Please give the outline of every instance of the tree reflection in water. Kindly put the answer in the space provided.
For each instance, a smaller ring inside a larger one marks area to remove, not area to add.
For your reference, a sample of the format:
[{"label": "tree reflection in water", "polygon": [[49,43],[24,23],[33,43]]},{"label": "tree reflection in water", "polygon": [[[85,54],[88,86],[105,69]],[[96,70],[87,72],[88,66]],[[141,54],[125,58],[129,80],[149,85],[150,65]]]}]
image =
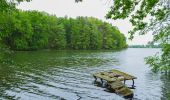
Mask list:
[{"label": "tree reflection in water", "polygon": [[163,75],[161,76],[161,80],[163,84],[162,87],[162,96],[161,100],[170,100],[170,72],[169,74]]}]

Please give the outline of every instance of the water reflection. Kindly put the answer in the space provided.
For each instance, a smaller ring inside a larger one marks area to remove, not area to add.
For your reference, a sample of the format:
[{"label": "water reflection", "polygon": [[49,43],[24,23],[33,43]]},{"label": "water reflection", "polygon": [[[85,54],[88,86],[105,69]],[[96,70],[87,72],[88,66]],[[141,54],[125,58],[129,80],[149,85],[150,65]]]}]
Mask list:
[{"label": "water reflection", "polygon": [[170,74],[166,75],[162,75],[161,78],[163,84],[162,87],[162,95],[161,100],[166,100],[166,99],[170,100]]},{"label": "water reflection", "polygon": [[154,53],[152,49],[128,49],[119,52],[109,51],[47,51],[25,52],[17,52],[12,55],[7,57],[8,59],[12,59],[11,63],[0,64],[0,99],[16,99],[33,100],[31,99],[38,100],[57,100],[55,99],[79,100],[125,100],[122,97],[110,92],[103,87],[96,83],[94,85],[94,79],[91,75],[97,71],[102,71],[109,70],[115,68],[129,73],[138,77],[138,78],[135,82],[136,88],[134,91],[135,94],[134,99],[145,100],[153,100],[166,99],[168,95],[169,86],[169,82],[164,80],[160,75],[151,73],[149,69],[143,62],[143,58]]}]

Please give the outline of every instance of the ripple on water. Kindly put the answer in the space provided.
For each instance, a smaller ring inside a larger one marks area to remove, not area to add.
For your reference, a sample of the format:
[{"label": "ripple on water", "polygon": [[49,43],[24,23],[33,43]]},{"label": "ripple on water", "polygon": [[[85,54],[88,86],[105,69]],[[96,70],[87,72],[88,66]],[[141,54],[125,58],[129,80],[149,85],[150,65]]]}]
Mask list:
[{"label": "ripple on water", "polygon": [[[28,52],[18,52],[14,54],[11,58],[14,62],[13,67],[9,67],[1,68],[0,73],[5,73],[1,75],[0,79],[3,80],[0,84],[1,88],[0,89],[0,94],[2,99],[9,99],[34,100],[57,100],[55,99],[80,100],[124,100],[124,98],[113,93],[109,92],[104,88],[93,83],[94,81],[92,74],[96,72],[109,70],[115,68],[123,71],[128,72],[138,77],[136,81],[136,88],[134,91],[135,95],[133,99],[136,100],[159,100],[165,96],[166,92],[170,92],[165,88],[168,88],[168,82],[165,82],[165,79],[160,79],[160,75],[154,75],[141,60],[146,56],[153,54],[153,52],[147,53],[151,50],[147,49],[142,50],[140,49],[128,49],[120,52],[106,51],[108,52],[90,51],[79,51],[75,52],[69,51],[71,52],[65,51],[50,51]],[[127,84],[131,84],[131,82],[127,82]]]}]

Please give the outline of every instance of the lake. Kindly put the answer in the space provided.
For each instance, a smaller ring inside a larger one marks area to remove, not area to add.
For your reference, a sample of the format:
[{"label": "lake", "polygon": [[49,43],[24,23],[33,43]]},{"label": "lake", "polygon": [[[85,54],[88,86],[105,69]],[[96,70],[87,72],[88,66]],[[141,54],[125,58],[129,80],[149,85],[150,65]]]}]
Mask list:
[{"label": "lake", "polygon": [[[25,51],[15,52],[11,55],[7,55],[4,59],[5,59],[4,64],[0,64],[0,99],[4,99],[32,100],[90,100],[124,100],[125,98],[110,92],[105,88],[96,85],[92,76],[93,73],[112,69],[117,69],[128,73],[137,77],[135,83],[136,89],[134,89],[134,96],[133,100],[168,100],[168,96],[170,93],[170,77],[159,74],[152,73],[149,67],[144,62],[144,58],[148,56],[153,55],[161,49],[133,48],[129,48],[124,50],[118,51],[53,51],[49,50],[39,51]],[[131,82],[127,82],[127,85],[131,84]]]}]

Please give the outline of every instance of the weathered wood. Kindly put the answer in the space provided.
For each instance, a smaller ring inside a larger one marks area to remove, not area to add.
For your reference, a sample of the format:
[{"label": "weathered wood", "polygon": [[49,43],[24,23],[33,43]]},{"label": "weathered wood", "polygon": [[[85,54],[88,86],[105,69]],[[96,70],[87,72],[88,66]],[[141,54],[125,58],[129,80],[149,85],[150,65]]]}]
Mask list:
[{"label": "weathered wood", "polygon": [[104,75],[101,74],[101,73],[97,73],[92,76],[94,76],[102,79],[108,82],[112,82],[116,80],[115,78],[112,78],[108,76]]},{"label": "weathered wood", "polygon": [[111,86],[111,89],[116,90],[122,87],[124,87],[124,84],[121,83],[123,82],[117,81],[113,82],[108,84]]},{"label": "weathered wood", "polygon": [[111,89],[115,91],[115,93],[116,93],[123,96],[133,95],[133,91],[126,87],[123,83],[119,81],[114,81],[116,82],[113,82],[109,84]]},{"label": "weathered wood", "polygon": [[116,75],[122,76],[126,79],[124,80],[127,80],[137,79],[137,77],[130,75],[126,73],[122,72],[118,70],[113,69],[113,70],[108,71],[111,73],[117,74]]},{"label": "weathered wood", "polygon": [[[93,74],[93,75],[96,81],[98,77],[99,78],[100,78],[102,82],[103,85],[103,81],[104,79],[107,83],[109,88],[115,92],[116,93],[121,95],[125,97],[129,96],[133,96],[133,91],[131,90],[127,87],[125,85],[126,80],[132,80],[133,84],[132,82],[132,87],[134,87],[134,79],[135,79],[137,78],[133,76],[126,73],[122,72],[118,70],[113,69],[113,70],[102,72]],[[122,82],[120,81],[124,81],[124,85]]]},{"label": "weathered wood", "polygon": [[124,96],[125,97],[131,95],[133,95],[133,91],[126,87],[123,87],[123,88],[116,90],[116,93]]}]

